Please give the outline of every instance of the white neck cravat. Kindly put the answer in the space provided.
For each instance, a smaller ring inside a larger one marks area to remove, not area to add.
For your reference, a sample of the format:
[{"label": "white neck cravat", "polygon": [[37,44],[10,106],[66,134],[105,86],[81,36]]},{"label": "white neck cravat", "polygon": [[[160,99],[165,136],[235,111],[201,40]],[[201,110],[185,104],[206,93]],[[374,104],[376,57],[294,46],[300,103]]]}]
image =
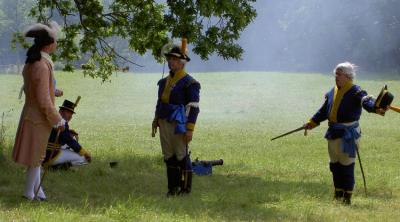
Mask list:
[{"label": "white neck cravat", "polygon": [[51,66],[54,71],[54,64],[49,54],[45,52],[42,51],[40,52],[42,57],[46,59],[51,65]]}]

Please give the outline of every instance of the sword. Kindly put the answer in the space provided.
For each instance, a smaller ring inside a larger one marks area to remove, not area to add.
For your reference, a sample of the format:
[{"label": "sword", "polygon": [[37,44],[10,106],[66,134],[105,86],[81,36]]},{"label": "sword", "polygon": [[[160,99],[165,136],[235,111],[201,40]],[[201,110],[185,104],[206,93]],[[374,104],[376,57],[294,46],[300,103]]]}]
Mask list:
[{"label": "sword", "polygon": [[272,141],[279,138],[283,137],[296,132],[306,129],[305,126],[302,126],[298,128],[293,130],[280,135],[271,139],[271,141]]}]

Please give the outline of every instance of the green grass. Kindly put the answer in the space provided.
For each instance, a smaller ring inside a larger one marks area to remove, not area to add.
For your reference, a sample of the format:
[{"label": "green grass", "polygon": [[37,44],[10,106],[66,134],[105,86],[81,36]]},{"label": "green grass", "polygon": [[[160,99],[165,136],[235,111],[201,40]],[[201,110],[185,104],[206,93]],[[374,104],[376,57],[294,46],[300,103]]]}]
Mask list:
[{"label": "green grass", "polygon": [[[389,111],[385,117],[364,113],[361,120],[363,136],[361,143],[361,155],[366,173],[369,196],[364,196],[360,169],[356,166],[356,186],[352,206],[347,207],[332,201],[332,185],[328,162],[327,144],[323,137],[326,127],[326,122],[305,136],[299,133],[271,142],[270,138],[286,131],[299,127],[313,115],[323,102],[323,95],[334,84],[333,75],[308,74],[239,72],[235,73],[198,73],[193,75],[202,83],[201,98],[201,110],[191,146],[192,158],[209,159],[224,158],[224,166],[214,167],[214,175],[205,177],[194,176],[192,195],[185,197],[165,199],[166,187],[165,169],[158,139],[151,138],[151,126],[156,98],[157,82],[161,74],[121,74],[113,78],[111,83],[101,84],[100,80],[84,78],[81,73],[57,73],[58,86],[64,90],[64,96],[56,102],[60,105],[64,99],[74,100],[79,95],[83,96],[70,125],[79,132],[81,143],[93,154],[93,161],[91,165],[66,172],[50,172],[44,182],[45,191],[50,200],[45,203],[26,202],[20,197],[24,187],[24,168],[13,163],[10,157],[17,124],[23,103],[17,99],[22,77],[14,75],[0,75],[0,113],[6,112],[6,146],[3,151],[5,158],[0,164],[0,221],[397,221],[400,215],[399,133],[400,115]],[[400,81],[396,79],[361,78],[356,83],[375,96],[385,82],[394,95],[400,95]],[[107,165],[111,161],[119,161],[119,166],[113,170]],[[400,104],[396,97],[394,103]]]}]

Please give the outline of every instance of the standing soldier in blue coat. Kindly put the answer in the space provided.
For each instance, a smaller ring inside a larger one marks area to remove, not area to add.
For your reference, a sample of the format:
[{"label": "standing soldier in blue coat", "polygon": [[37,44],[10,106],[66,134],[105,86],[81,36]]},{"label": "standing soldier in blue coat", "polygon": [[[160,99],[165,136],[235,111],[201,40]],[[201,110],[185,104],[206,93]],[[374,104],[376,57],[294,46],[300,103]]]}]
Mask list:
[{"label": "standing soldier in blue coat", "polygon": [[167,169],[168,187],[168,191],[167,196],[173,196],[179,194],[187,194],[191,192],[192,174],[192,168],[188,150],[188,143],[192,140],[194,128],[199,111],[199,103],[200,83],[197,81],[185,71],[185,64],[191,60],[187,55],[186,50],[186,42],[183,38],[181,47],[174,45],[171,50],[165,53],[170,71],[168,77],[161,79],[158,83],[158,97],[154,119],[152,125],[153,132],[152,136],[154,137],[158,126],[160,130],[160,138],[162,150]]},{"label": "standing soldier in blue coat", "polygon": [[347,204],[351,204],[351,197],[355,182],[354,175],[354,169],[356,154],[356,150],[359,146],[359,141],[361,134],[359,121],[363,107],[367,112],[376,113],[383,115],[386,110],[375,107],[375,99],[358,86],[353,84],[353,80],[355,76],[355,66],[348,62],[338,64],[334,70],[336,86],[329,91],[325,96],[325,102],[313,117],[304,125],[306,129],[312,129],[317,126],[323,121],[328,120],[329,127],[326,133],[325,137],[328,141],[328,149],[330,160],[330,170],[332,173],[335,190],[334,196],[336,200],[340,200]]}]

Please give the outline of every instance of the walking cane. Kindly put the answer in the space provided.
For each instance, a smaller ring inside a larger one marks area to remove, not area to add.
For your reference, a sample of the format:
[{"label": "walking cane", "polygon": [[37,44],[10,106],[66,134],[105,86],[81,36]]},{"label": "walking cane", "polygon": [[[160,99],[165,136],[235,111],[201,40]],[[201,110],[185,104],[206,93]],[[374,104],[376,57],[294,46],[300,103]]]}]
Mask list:
[{"label": "walking cane", "polygon": [[361,160],[359,152],[358,147],[356,149],[358,158],[361,171],[363,179],[364,189],[366,197],[367,196],[367,192],[366,181],[364,171],[363,169]]},{"label": "walking cane", "polygon": [[[53,156],[54,152],[56,149],[60,149],[60,144],[58,144],[58,142],[59,136],[61,131],[58,128],[56,138],[54,144],[53,143],[49,143],[48,146],[52,151],[51,152],[50,157],[51,159]],[[35,193],[34,197],[37,197],[37,195],[39,191],[45,177],[47,173],[49,166],[51,162],[50,158],[45,164],[44,165],[44,171],[42,176],[38,187]]]}]

